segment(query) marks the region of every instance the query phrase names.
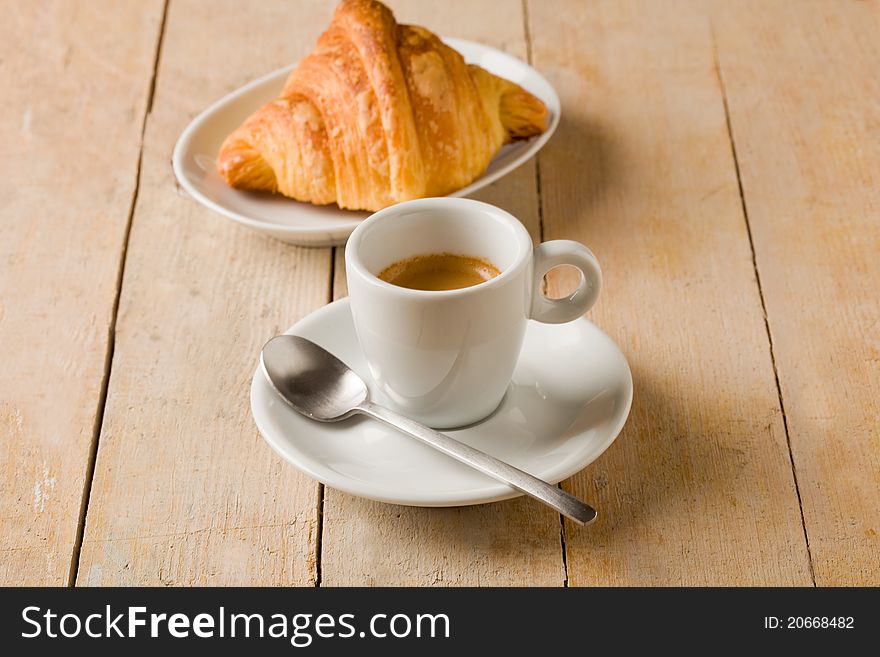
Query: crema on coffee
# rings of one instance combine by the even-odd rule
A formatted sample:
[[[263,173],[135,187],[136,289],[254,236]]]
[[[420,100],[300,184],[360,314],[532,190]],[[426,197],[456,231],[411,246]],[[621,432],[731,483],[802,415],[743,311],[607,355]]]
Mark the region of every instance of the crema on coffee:
[[[394,263],[382,270],[378,275],[381,280],[405,288],[429,291],[443,291],[470,287],[489,280],[499,275],[500,271],[493,264],[482,258],[446,253],[439,253],[414,256]]]

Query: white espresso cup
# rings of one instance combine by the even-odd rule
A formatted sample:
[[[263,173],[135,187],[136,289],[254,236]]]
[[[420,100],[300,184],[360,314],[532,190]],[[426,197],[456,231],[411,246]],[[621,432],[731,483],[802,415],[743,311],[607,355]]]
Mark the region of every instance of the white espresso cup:
[[[355,330],[378,390],[377,401],[434,428],[449,428],[470,424],[491,415],[503,399],[520,353],[528,319],[552,324],[576,320],[595,303],[603,279],[597,260],[588,248],[571,240],[546,241],[535,248],[525,227],[512,215],[489,204],[463,198],[428,198],[401,203],[381,210],[363,221],[350,237],[344,254]],[[471,287],[442,291],[425,291],[400,287],[379,279],[378,274],[391,264],[414,256],[445,253],[488,259],[501,274]],[[551,299],[542,294],[542,279],[549,270],[560,265],[573,265],[583,274],[578,288],[567,298]]]

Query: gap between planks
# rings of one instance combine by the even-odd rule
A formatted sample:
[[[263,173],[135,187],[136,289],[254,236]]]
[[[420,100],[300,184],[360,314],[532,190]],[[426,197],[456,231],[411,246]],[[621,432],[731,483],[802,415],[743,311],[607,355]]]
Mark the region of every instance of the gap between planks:
[[[67,586],[72,587],[76,585],[88,506],[94,476],[99,439],[102,429],[113,359],[115,350],[115,334],[123,280],[132,225],[140,188],[146,127],[152,108],[170,0],[164,0],[154,54],[153,65],[140,134],[140,142],[135,177],[135,184],[124,230],[116,282],[116,291],[108,329],[108,341],[104,364],[104,370],[101,384],[84,480],[76,533],[68,578]]]
[[[540,153],[536,153],[535,158],[535,174],[537,205],[539,242],[544,242],[543,202],[542,197],[541,180]],[[527,61],[529,65],[533,66],[533,55],[529,12],[528,5],[529,0],[522,0],[522,7],[523,29],[526,46]],[[563,570],[563,587],[569,587],[568,566],[565,539],[565,523],[564,518],[561,513],[559,517],[560,527],[560,545]],[[542,282],[542,292],[546,294],[548,286],[547,278],[545,276]],[[561,481],[556,487],[562,489]]]
[[[541,182],[540,153],[536,153],[535,158],[536,186],[536,192],[538,204],[537,210],[538,216],[539,240],[543,243],[544,237],[543,206],[541,188]],[[528,5],[528,0],[522,0],[522,9],[524,32],[524,36],[526,44],[527,59],[529,66],[533,65],[532,43]]]
[[[322,583],[322,560],[324,517],[325,493],[325,485],[319,482],[318,486],[317,521],[315,547],[315,587],[321,587]],[[327,298],[329,303],[334,301],[335,292],[334,288],[335,284],[336,260],[337,246],[329,249],[330,254],[329,279]]]
[[[817,586],[812,554],[811,552],[797,472],[794,460],[782,389],[778,372],[772,336],[762,283],[757,261],[749,215],[746,202],[727,97],[714,28],[710,21],[710,26],[715,70],[722,99],[728,136],[734,165],[744,221],[747,233],[751,256],[762,312],[777,395],[782,417],[794,485],[797,497],[807,554],[810,575],[813,586]]]

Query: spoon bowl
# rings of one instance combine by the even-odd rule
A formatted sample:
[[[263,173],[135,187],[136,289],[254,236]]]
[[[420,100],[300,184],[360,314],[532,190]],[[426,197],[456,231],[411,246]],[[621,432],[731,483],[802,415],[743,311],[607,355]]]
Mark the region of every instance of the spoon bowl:
[[[280,335],[268,340],[261,353],[262,366],[271,384],[283,399],[298,412],[314,420],[325,422],[333,422],[345,419],[357,412],[357,407],[367,401],[368,391],[363,380],[341,360],[311,341],[298,336]]]

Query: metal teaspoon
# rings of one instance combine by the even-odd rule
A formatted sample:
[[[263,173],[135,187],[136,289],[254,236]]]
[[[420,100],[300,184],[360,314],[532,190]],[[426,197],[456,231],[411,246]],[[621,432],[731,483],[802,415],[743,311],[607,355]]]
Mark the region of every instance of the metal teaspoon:
[[[366,384],[355,372],[332,354],[316,344],[299,336],[281,335],[270,339],[262,349],[261,362],[271,384],[278,393],[292,408],[311,419],[323,422],[341,421],[359,413],[376,419],[491,477],[503,482],[551,507],[581,525],[589,524],[597,518],[597,511],[563,490],[498,459],[425,426],[398,413],[369,401]]]

